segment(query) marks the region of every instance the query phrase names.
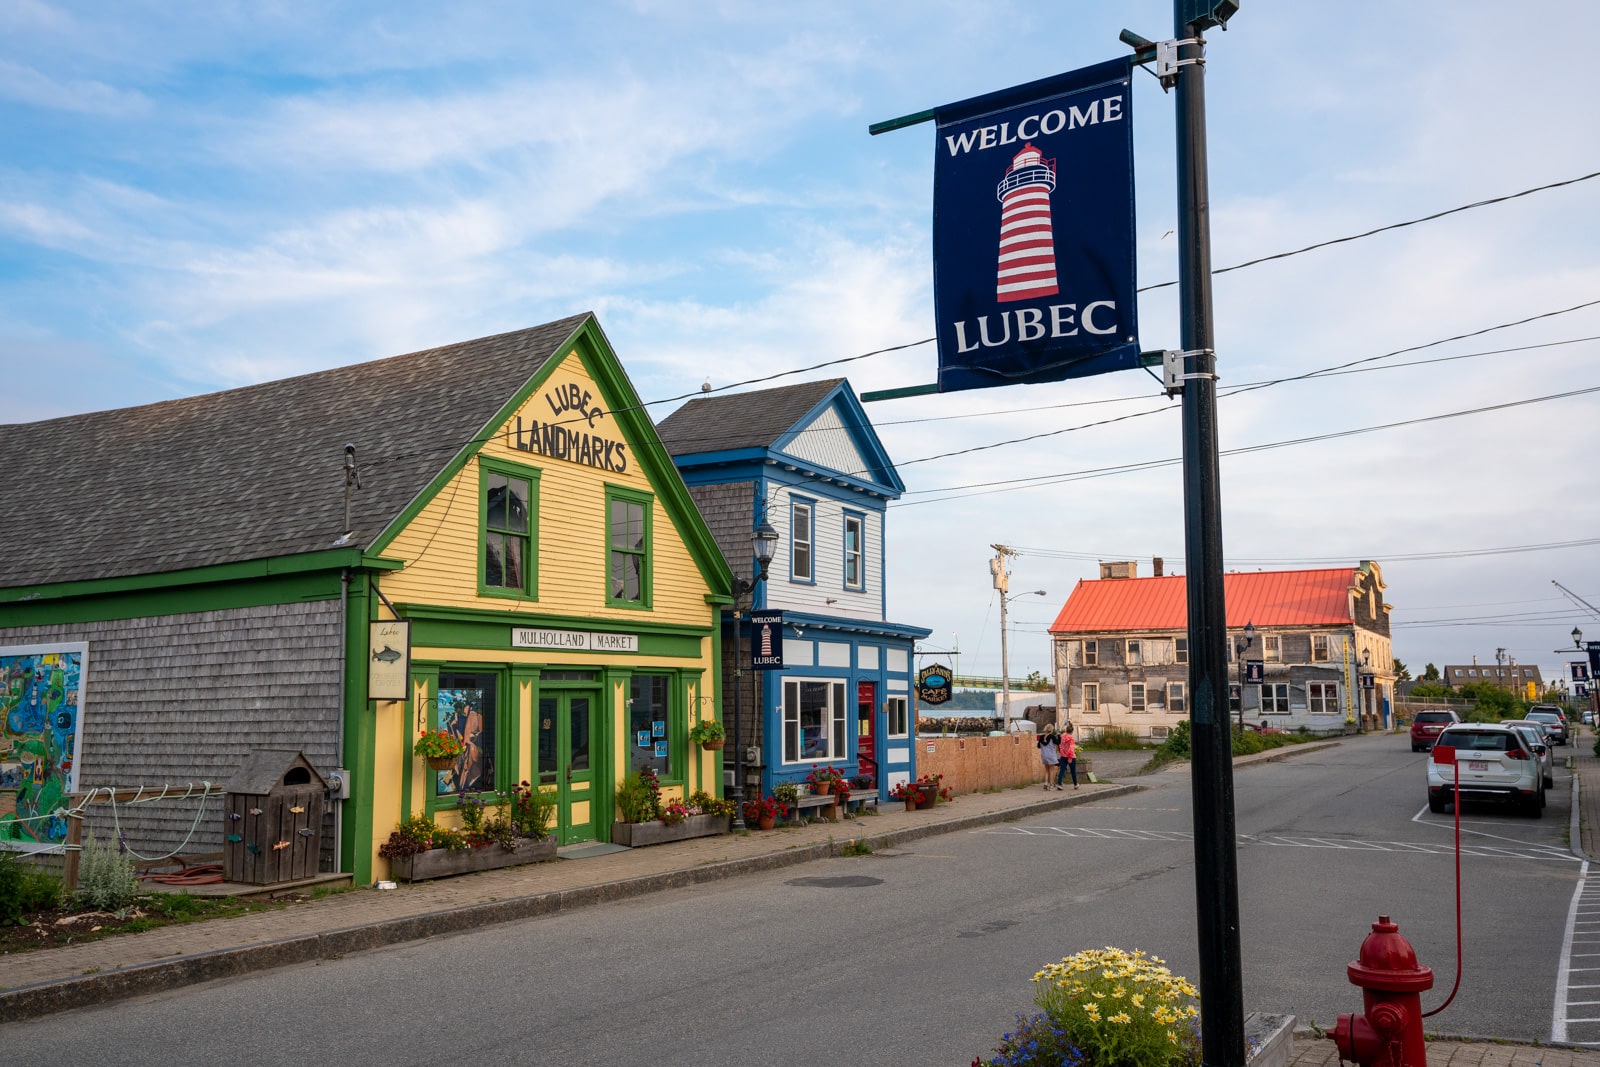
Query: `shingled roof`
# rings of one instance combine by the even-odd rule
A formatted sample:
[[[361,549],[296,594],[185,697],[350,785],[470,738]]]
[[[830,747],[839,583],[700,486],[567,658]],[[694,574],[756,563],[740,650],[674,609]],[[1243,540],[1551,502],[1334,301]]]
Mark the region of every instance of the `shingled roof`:
[[[144,575],[333,549],[345,524],[344,444],[355,444],[362,486],[352,494],[350,547],[367,548],[450,461],[485,429],[501,408],[592,317],[586,313],[518,331],[223,392],[40,422],[0,426],[0,466],[12,491],[0,535],[0,588]]]
[[[837,378],[750,392],[692,399],[657,425],[657,431],[669,453],[674,456],[702,453],[770,448],[829,395],[844,379]]]

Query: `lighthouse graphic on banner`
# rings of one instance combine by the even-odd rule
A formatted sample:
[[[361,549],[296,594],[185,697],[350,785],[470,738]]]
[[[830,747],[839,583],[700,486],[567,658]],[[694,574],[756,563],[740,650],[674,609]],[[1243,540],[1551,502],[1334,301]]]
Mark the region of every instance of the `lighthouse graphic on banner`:
[[[1045,160],[1040,151],[1029,141],[1014,157],[995,194],[1002,204],[996,290],[997,300],[1003,302],[1025,300],[1054,295],[1059,292],[1056,266],[1050,197],[1056,185],[1055,159]]]

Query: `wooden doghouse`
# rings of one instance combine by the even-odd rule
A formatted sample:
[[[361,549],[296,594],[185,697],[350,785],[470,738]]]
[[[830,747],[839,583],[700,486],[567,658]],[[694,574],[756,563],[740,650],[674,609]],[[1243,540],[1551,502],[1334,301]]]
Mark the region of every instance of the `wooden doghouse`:
[[[270,885],[313,877],[317,875],[327,783],[300,751],[263,748],[252,753],[230,782],[225,798],[224,824],[224,880],[257,885]]]

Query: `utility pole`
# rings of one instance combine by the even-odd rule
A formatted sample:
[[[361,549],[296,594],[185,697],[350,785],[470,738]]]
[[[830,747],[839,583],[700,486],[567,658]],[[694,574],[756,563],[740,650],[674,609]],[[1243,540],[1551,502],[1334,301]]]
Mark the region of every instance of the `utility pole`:
[[[997,555],[989,562],[994,588],[999,592],[1001,612],[1002,694],[1001,717],[1001,729],[1009,731],[1009,688],[1007,597],[1009,574],[1006,564],[1007,557],[1017,553],[1003,544],[991,544]]]

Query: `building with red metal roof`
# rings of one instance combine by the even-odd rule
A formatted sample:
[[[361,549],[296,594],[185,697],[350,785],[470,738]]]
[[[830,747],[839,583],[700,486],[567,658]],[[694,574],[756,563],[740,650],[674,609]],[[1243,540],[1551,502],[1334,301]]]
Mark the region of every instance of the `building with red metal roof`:
[[[1378,563],[1363,560],[1359,566],[1285,571],[1234,572],[1224,575],[1229,654],[1239,679],[1229,686],[1229,713],[1254,726],[1338,734],[1348,728],[1378,728],[1387,721],[1394,679],[1388,605],[1383,600],[1384,583]],[[1159,560],[1155,577],[1139,578],[1134,562],[1102,563],[1100,580],[1080,580],[1051,627],[1057,705],[1077,727],[1095,733],[1118,728],[1157,741],[1190,715],[1192,699],[1188,677],[1187,590],[1184,576],[1161,576]]]

